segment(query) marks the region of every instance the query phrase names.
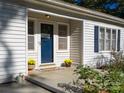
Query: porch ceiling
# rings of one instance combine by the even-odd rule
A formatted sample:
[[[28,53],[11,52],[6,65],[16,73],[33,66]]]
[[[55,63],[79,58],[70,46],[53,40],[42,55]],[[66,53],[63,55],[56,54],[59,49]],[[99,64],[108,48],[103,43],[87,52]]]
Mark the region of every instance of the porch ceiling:
[[[46,11],[40,10],[29,8],[28,11],[31,12],[43,14],[47,14],[53,16],[65,18],[73,20],[83,21],[84,20],[76,17],[73,17],[65,15],[54,13]]]

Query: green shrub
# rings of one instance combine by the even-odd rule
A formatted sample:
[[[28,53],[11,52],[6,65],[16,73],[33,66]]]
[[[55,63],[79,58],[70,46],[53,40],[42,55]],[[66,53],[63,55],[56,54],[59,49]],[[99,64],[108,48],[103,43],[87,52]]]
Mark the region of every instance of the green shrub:
[[[110,56],[112,56],[109,58],[104,57],[104,55],[101,55],[101,56],[96,58],[99,61],[97,62],[97,67],[99,69],[109,70],[112,69],[115,70],[115,69],[119,71],[123,71],[124,72],[124,55],[123,55],[123,52],[116,52],[116,51],[112,51]],[[98,58],[98,59],[97,58]],[[102,61],[102,62],[101,62]]]
[[[109,69],[102,72],[99,70],[93,69],[89,67],[81,65],[77,67],[75,71],[75,74],[77,74],[78,78],[75,82],[74,80],[72,84],[78,88],[80,89],[81,87],[83,91],[83,93],[99,93],[100,90],[104,90],[108,92],[109,93],[124,93],[124,73],[121,71],[114,69]],[[73,91],[73,89],[71,89],[71,86],[73,86],[69,84],[64,84],[67,85],[63,88],[65,88],[65,90]],[[76,93],[74,92],[69,92],[72,93]],[[68,88],[67,86],[68,85]]]
[[[112,69],[115,70],[115,69],[119,71],[123,71],[124,73],[124,59],[123,52],[117,52],[113,51],[111,54],[110,64],[106,67],[108,67],[108,69]]]
[[[124,88],[123,90],[124,84],[124,73],[121,71],[119,71],[115,69],[108,69],[108,70],[103,72],[96,70],[93,69],[88,67],[80,66],[74,71],[79,75],[79,78],[77,79],[85,81],[83,83],[83,88],[85,93],[98,93],[99,90],[106,90],[110,93],[124,93]]]
[[[106,60],[106,57],[102,56],[100,57],[103,58],[99,60],[102,60],[100,65],[99,63],[99,65],[101,69],[93,69],[89,67],[81,65],[76,68],[75,73],[77,74],[78,78],[77,80],[73,82],[73,85],[83,89],[83,93],[98,93],[100,89],[101,90],[104,90],[108,92],[109,93],[124,93],[124,59],[123,52],[117,52],[113,51],[112,53],[111,51],[111,56],[110,60]],[[67,88],[67,90],[71,90],[73,91],[73,89]],[[106,61],[106,62],[104,65],[103,62]],[[71,92],[74,93],[75,93],[75,92]],[[83,87],[80,87],[81,86]],[[66,90],[66,87],[65,88]]]
[[[107,75],[109,82],[108,81],[109,84],[108,89],[110,92],[111,93],[124,93],[124,88],[123,90],[124,86],[124,73],[115,69],[116,70],[110,70]]]

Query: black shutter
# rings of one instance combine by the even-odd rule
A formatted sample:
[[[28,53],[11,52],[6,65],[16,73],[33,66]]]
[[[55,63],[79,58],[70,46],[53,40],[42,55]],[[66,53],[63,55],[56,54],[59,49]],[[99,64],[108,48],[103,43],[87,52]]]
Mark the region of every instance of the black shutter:
[[[120,30],[118,30],[118,34],[117,43],[117,51],[120,51]]]
[[[94,28],[94,52],[99,52],[99,28],[100,27],[96,26]]]

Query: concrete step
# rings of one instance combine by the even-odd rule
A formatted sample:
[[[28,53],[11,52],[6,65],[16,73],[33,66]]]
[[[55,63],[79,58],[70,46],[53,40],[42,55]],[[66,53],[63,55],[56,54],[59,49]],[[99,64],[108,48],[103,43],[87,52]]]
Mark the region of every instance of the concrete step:
[[[39,69],[45,69],[54,68],[58,67],[54,64],[43,64],[39,66]]]
[[[28,81],[34,84],[46,89],[52,92],[57,93],[65,93],[64,90],[63,90],[60,88],[54,85],[47,82],[43,82],[46,80],[40,78],[31,76],[27,76],[26,79]]]

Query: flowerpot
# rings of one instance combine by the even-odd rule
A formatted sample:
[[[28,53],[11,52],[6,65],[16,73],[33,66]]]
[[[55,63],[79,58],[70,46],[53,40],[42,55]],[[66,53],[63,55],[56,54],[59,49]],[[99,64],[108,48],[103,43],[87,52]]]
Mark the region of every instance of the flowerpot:
[[[35,67],[35,65],[28,65],[28,70],[33,70]]]
[[[69,64],[65,63],[66,68],[67,67],[71,67],[71,64]]]
[[[109,92],[105,90],[101,90],[97,93],[109,93]]]
[[[25,77],[19,76],[18,75],[17,80],[18,84],[23,84],[24,78]]]

